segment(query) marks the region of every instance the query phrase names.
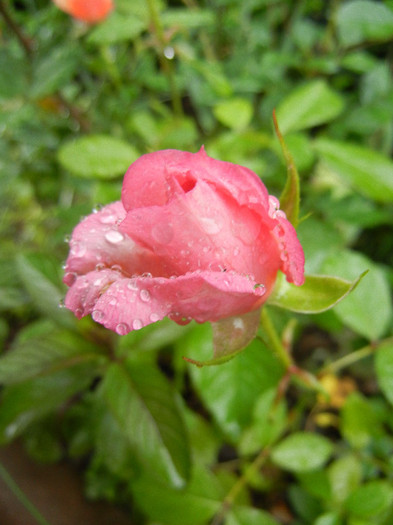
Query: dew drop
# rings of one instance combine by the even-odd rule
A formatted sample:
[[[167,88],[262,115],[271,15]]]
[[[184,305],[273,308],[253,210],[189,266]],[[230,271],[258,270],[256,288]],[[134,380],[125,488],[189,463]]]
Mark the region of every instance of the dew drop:
[[[116,220],[116,216],[114,214],[108,213],[110,214],[102,214],[99,219],[102,224],[114,224]]]
[[[134,280],[130,280],[127,284],[127,288],[130,290],[134,291],[138,290],[138,287],[135,281]]]
[[[143,324],[141,320],[139,319],[135,319],[132,324],[132,328],[135,330],[140,330],[143,326]]]
[[[143,288],[140,292],[140,297],[143,302],[149,302],[150,300],[150,294],[148,290],[144,289]]]
[[[265,285],[258,283],[254,285],[254,294],[260,296],[264,295],[266,291]]]
[[[70,234],[66,234],[68,235],[65,235],[64,240],[65,243],[69,243],[71,239],[71,235]]]
[[[58,305],[59,308],[65,308],[65,301],[63,297],[59,302]]]
[[[94,310],[92,313],[92,317],[94,321],[99,322],[101,322],[103,319],[105,315],[101,310]]]
[[[110,306],[116,306],[118,302],[116,298],[113,298],[109,303]]]
[[[146,278],[151,278],[152,276],[153,275],[149,272],[144,272],[146,273],[142,273],[141,277]]]
[[[74,256],[75,257],[82,257],[86,254],[87,250],[86,246],[80,243],[75,243],[71,245],[70,254]]]
[[[97,271],[101,271],[105,268],[105,264],[103,263],[99,263],[95,266],[95,270]]]
[[[112,265],[111,268],[112,271],[120,272],[121,274],[122,270],[122,269],[120,265]]]
[[[105,238],[109,243],[113,244],[117,244],[123,241],[124,239],[124,237],[122,233],[118,231],[114,230],[110,230],[105,234]]]
[[[95,214],[99,212],[103,209],[103,205],[101,204],[97,204],[93,207],[92,212]]]
[[[150,321],[153,322],[151,323],[156,322],[160,320],[160,316],[158,315],[159,314],[154,313],[150,314]]]
[[[120,323],[116,325],[115,330],[118,335],[126,335],[130,330],[129,326],[125,323]]]

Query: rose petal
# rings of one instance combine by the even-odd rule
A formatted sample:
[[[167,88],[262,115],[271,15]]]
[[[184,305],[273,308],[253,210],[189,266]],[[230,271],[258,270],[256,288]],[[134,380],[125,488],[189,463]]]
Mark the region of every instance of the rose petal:
[[[75,273],[74,282],[69,284],[70,288],[66,295],[65,302],[65,306],[74,312],[77,317],[81,318],[91,313],[94,309],[96,303],[102,293],[114,282],[121,278],[121,273],[111,270],[104,270],[102,271],[93,271],[84,276],[77,277]]]
[[[93,310],[93,319],[110,329],[124,334],[162,319],[167,316],[181,325],[193,319],[201,323],[208,321],[217,321],[223,317],[241,315],[257,308],[264,302],[265,288],[244,276],[222,272],[194,272],[173,279],[144,277],[128,278],[120,278],[102,292],[99,296]]]
[[[148,273],[164,272],[163,263],[157,256],[150,251],[138,246],[125,234],[119,230],[118,224],[125,216],[125,211],[120,201],[106,206],[99,211],[88,216],[77,225],[73,232],[70,244],[70,252],[66,262],[64,282],[69,285],[73,278],[73,274],[85,274],[97,268],[101,269],[114,267],[122,270],[124,274],[130,276],[136,273]]]
[[[214,159],[208,156],[203,148],[197,153],[192,153],[175,150],[165,150],[147,154],[141,157],[130,166],[124,178],[122,193],[122,202],[127,211],[137,208],[156,205],[161,206],[166,204],[173,194],[173,188],[168,183],[168,179],[176,178],[181,186],[186,192],[192,189],[196,181],[203,180],[214,188],[225,192],[237,201],[239,205],[246,205],[259,211],[261,207],[268,210],[268,192],[259,177],[252,171],[242,166]]]
[[[298,286],[302,285],[304,282],[304,271],[305,259],[303,250],[297,237],[295,228],[292,225],[284,216],[278,216],[277,219],[278,224],[275,229],[275,233],[280,251],[281,266],[280,267],[281,271],[286,275],[288,283],[291,282]]]
[[[118,228],[138,243],[155,252],[175,276],[199,269],[216,271],[233,270],[239,273],[253,275],[255,279],[270,289],[275,279],[277,271],[281,263],[276,239],[269,227],[264,225],[257,213],[245,206],[239,206],[231,196],[221,194],[200,179],[189,192],[176,195],[166,206],[153,206],[131,210]],[[274,223],[265,212],[266,218],[274,227]]]

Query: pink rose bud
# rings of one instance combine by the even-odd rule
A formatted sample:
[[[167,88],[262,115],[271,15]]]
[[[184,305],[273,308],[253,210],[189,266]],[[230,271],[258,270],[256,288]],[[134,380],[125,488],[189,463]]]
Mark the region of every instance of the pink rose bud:
[[[144,155],[130,166],[124,178],[121,201],[106,206],[85,218],[74,230],[70,243],[70,251],[66,264],[64,281],[69,287],[64,304],[79,318],[91,314],[95,321],[122,335],[167,317],[183,325],[193,319],[198,322],[214,322],[233,316],[240,316],[259,309],[270,295],[279,269],[285,274],[288,281],[300,286],[304,280],[304,254],[293,227],[279,207],[278,199],[270,195],[256,173],[244,167],[210,158],[203,148],[196,154],[174,150],[166,150]]]
[[[53,2],[58,8],[76,18],[85,22],[95,24],[105,19],[113,9],[113,0],[53,0]]]

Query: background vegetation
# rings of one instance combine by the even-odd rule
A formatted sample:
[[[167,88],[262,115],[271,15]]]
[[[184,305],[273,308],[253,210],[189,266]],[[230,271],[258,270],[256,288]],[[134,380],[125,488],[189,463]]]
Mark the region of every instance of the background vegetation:
[[[0,339],[4,351],[0,360],[0,444],[20,438],[31,456],[41,462],[69,461],[80,468],[88,498],[107,500],[128,510],[131,522],[139,525],[270,524],[356,525],[393,523],[393,331],[392,327],[393,197],[393,100],[392,79],[393,1],[219,0],[117,0],[113,14],[94,28],[77,22],[46,0],[0,2],[13,21],[1,19],[0,78],[0,238]],[[353,294],[326,314],[292,317],[271,305],[270,313],[285,342],[294,341],[292,351],[296,364],[313,375],[302,382],[265,345],[263,332],[243,353],[224,365],[199,369],[183,361],[183,354],[201,360],[211,356],[210,326],[180,326],[166,320],[120,338],[87,318],[79,322],[59,305],[65,292],[61,266],[69,248],[64,241],[81,218],[95,207],[119,199],[122,177],[129,164],[144,152],[167,148],[197,151],[203,143],[210,156],[245,165],[258,172],[272,194],[280,195],[287,174],[272,126],[273,108],[300,173],[302,186],[301,221],[298,231],[306,253],[306,273],[326,273],[354,280],[366,268],[369,272]]]

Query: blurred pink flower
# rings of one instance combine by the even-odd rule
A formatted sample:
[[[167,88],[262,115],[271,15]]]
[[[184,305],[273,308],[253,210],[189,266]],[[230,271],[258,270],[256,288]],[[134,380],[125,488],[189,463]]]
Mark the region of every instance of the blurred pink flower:
[[[183,325],[193,319],[200,323],[217,321],[234,316],[242,316],[246,319],[249,312],[257,311],[267,299],[273,288],[278,270],[285,273],[288,281],[300,286],[304,280],[304,255],[294,229],[281,210],[277,199],[269,194],[256,173],[244,167],[210,158],[203,148],[196,154],[174,150],[166,150],[144,155],[131,165],[124,178],[122,200],[106,206],[85,218],[74,230],[70,244],[70,251],[66,264],[64,282],[70,287],[64,303],[79,318],[91,314],[94,320],[122,335],[167,317]]]
[[[97,23],[105,19],[113,9],[113,0],[53,0],[53,2],[58,8],[76,18],[88,23]]]

